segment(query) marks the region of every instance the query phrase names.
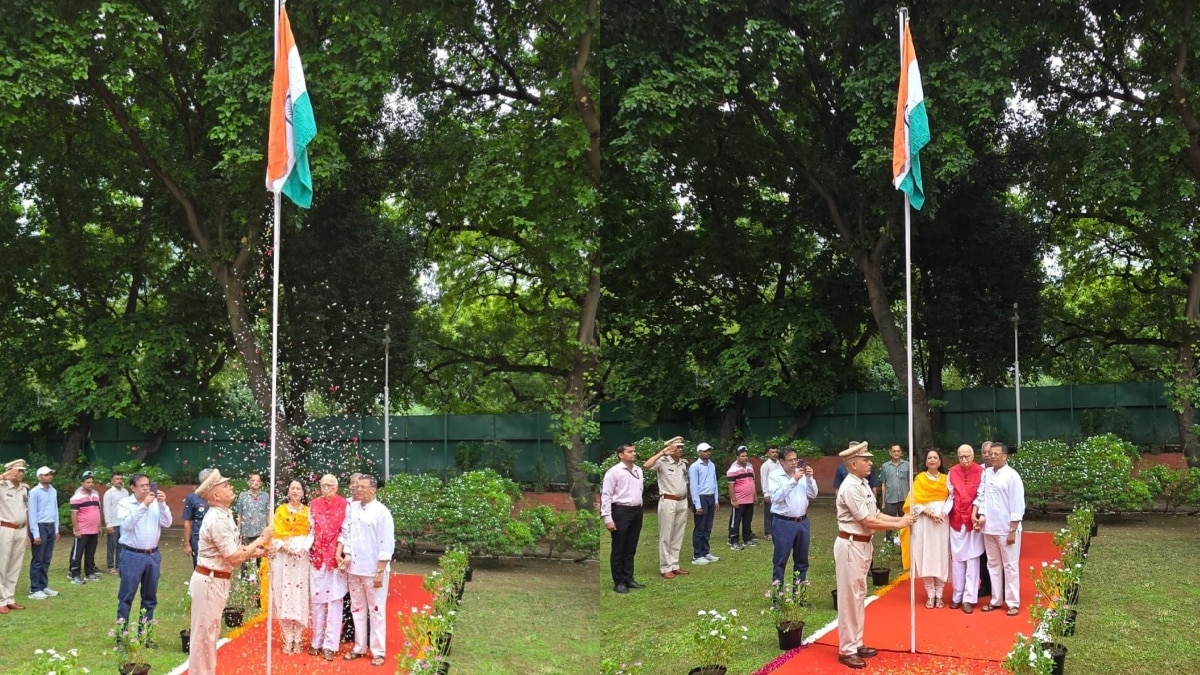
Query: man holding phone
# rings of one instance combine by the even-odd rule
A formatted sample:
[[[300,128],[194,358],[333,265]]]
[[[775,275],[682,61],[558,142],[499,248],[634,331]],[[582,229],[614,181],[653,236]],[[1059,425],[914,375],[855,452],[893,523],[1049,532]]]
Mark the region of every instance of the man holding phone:
[[[781,450],[780,468],[769,475],[774,548],[772,580],[782,585],[789,555],[793,558],[793,586],[805,581],[809,564],[810,528],[807,512],[811,500],[817,496],[818,490],[812,467],[799,457],[794,449],[786,447]]]
[[[172,521],[171,513],[165,502],[166,496],[144,473],[137,473],[131,479],[132,494],[118,504],[118,518],[120,525],[120,544],[122,551],[119,562],[120,584],[118,592],[117,618],[130,626],[130,615],[133,599],[140,587],[142,608],[147,621],[153,619],[156,606],[158,585],[161,569],[161,555],[158,548],[163,528],[171,527]]]

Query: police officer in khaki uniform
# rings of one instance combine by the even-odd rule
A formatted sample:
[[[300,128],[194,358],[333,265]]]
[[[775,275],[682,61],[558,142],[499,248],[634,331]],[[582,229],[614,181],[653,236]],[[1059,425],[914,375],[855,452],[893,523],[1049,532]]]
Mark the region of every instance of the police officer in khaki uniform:
[[[688,516],[688,465],[682,458],[684,443],[682,437],[676,437],[667,441],[663,448],[643,464],[643,470],[654,470],[658,475],[658,484],[660,499],[658,504],[660,572],[663,578],[669,579],[690,573],[679,566],[679,556]]]
[[[848,667],[858,669],[867,667],[863,659],[875,656],[878,650],[863,646],[865,602],[867,595],[866,579],[873,553],[872,537],[874,530],[891,530],[902,529],[912,524],[914,516],[894,517],[881,513],[867,478],[873,466],[867,442],[853,443],[840,454],[848,473],[838,492],[836,499],[836,515],[838,534],[834,544],[834,553],[838,599],[839,662]]]
[[[15,601],[15,589],[27,545],[28,486],[23,483],[26,469],[26,460],[16,459],[4,465],[4,472],[0,476],[0,614],[6,614],[13,610],[26,609]]]

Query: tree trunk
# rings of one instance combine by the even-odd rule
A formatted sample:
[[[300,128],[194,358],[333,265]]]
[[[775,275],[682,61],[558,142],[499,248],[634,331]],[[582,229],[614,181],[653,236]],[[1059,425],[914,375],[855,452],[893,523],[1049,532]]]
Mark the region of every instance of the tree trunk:
[[[564,448],[564,458],[571,494],[577,510],[594,510],[594,491],[586,473],[581,469],[586,443],[584,431],[595,412],[595,396],[592,381],[599,363],[599,354],[596,336],[596,319],[601,292],[599,272],[599,254],[597,251],[588,262],[593,265],[586,294],[581,305],[580,326],[574,353],[574,363],[566,384],[566,413],[572,424],[569,442]]]
[[[266,370],[257,342],[252,330],[252,321],[246,309],[247,303],[243,285],[236,268],[228,263],[214,262],[210,266],[222,289],[235,346],[244,368],[247,381],[259,411],[260,417],[269,437],[271,419],[275,419],[277,446],[276,459],[272,469],[277,477],[282,476],[282,468],[294,462],[295,447],[280,405],[273,411],[271,405],[272,392],[270,374]]]
[[[928,400],[944,401],[945,393],[943,375],[945,356],[944,351],[940,346],[929,344],[928,372],[926,377]],[[942,407],[938,406],[929,406],[930,429],[932,434],[937,434],[943,431]]]
[[[718,438],[720,444],[725,445],[734,437],[734,433],[738,431],[740,422],[744,414],[748,399],[748,395],[744,392],[738,392],[729,406],[722,413],[722,418]]]
[[[867,251],[857,251],[855,257],[866,281],[872,313],[886,349],[889,362],[899,383],[902,394],[907,395],[907,350],[905,340],[891,309],[877,256]],[[914,376],[913,391],[913,408],[910,412],[913,420],[914,448],[928,448],[934,445],[925,390]]]
[[[811,422],[815,408],[812,406],[807,406],[804,410],[800,411],[792,417],[787,426],[784,432],[789,436],[795,438],[797,434]]]
[[[68,470],[73,468],[79,456],[86,450],[90,437],[90,429],[94,419],[94,411],[88,410],[78,414],[65,440],[61,464],[61,469]]]
[[[154,435],[150,441],[138,446],[134,456],[137,461],[145,463],[146,459],[156,454],[161,448],[167,436],[168,432],[167,428],[160,428]]]

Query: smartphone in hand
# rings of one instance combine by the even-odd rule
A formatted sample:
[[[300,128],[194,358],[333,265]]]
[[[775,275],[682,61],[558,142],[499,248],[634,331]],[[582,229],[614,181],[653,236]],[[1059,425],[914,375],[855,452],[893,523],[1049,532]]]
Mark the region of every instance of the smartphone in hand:
[[[151,494],[157,494],[158,490],[158,484],[155,482],[151,482],[149,486]]]

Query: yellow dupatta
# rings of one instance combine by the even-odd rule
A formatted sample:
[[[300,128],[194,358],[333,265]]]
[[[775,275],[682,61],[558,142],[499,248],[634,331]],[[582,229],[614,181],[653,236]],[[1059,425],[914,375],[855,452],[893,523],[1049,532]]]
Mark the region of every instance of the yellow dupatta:
[[[908,514],[913,503],[926,504],[933,502],[945,501],[949,496],[949,486],[947,474],[939,473],[937,479],[931,479],[926,471],[921,471],[914,479],[913,487],[903,505],[903,513]],[[909,570],[911,566],[911,555],[910,528],[904,528],[900,532],[902,563],[905,570]]]

